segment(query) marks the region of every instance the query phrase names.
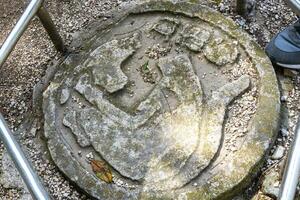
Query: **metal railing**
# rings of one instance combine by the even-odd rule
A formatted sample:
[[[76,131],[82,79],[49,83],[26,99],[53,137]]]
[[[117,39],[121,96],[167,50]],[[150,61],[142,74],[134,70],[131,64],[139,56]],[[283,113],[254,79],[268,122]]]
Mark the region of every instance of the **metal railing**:
[[[290,148],[287,161],[285,168],[283,177],[281,185],[278,199],[281,200],[294,200],[296,191],[299,180],[300,174],[300,117],[299,117],[296,128],[293,142]],[[300,15],[300,0],[285,0],[286,2],[292,9],[297,15]]]
[[[285,169],[283,179],[281,185],[279,196],[279,200],[293,200],[295,195],[300,175],[300,117],[299,117],[297,125],[295,132],[294,139],[291,147],[290,148],[288,158]]]
[[[67,50],[66,49],[60,36],[56,29],[54,24],[49,14],[43,6],[42,8],[43,0],[31,0],[31,1],[13,29],[1,47],[0,52],[0,69],[4,63],[27,28],[32,19],[37,15],[46,30],[56,49],[63,53]],[[0,114],[0,138],[3,143],[20,174],[23,180],[31,194],[34,199],[39,200],[49,200],[51,199],[49,195],[46,191],[39,178],[33,169],[32,165],[26,157],[20,146],[14,137],[12,133],[8,127],[1,113]]]
[[[13,136],[4,119],[2,115],[0,113],[0,137],[1,141],[3,141],[8,152],[20,174],[23,180],[31,194],[34,199],[41,200],[50,200],[50,198],[40,181],[38,177],[34,171],[32,166],[26,158],[20,146],[17,142]]]
[[[27,28],[30,22],[34,17],[36,15],[38,16],[40,20],[47,32],[54,44],[56,49],[61,52],[65,52],[66,49],[60,36],[56,29],[54,24],[50,16],[43,6],[42,8],[43,0],[32,0],[17,23],[3,44],[0,50],[0,67],[3,65],[6,60],[24,32]]]
[[[19,20],[5,41],[0,50],[0,69],[15,46],[33,18],[37,15],[57,50],[64,53],[66,49],[60,36],[56,29],[54,24],[48,12],[42,6],[44,0],[31,0],[28,6]],[[0,112],[0,137],[18,170],[33,198],[39,200],[50,200],[50,197],[44,188],[36,173],[34,171],[32,166],[24,154],[20,146],[17,142],[7,125],[3,117]],[[295,137],[289,153],[288,160],[285,170],[282,184],[281,185],[279,197],[280,200],[293,200],[300,175],[300,117],[298,123],[295,133]],[[295,13],[300,14],[300,0],[286,0],[287,4],[292,8]]]

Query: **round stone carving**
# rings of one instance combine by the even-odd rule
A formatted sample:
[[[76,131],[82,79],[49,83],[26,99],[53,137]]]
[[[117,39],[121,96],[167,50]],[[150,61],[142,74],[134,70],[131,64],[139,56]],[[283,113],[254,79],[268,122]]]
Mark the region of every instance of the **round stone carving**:
[[[48,148],[55,164],[72,181],[91,196],[97,199],[213,199],[222,196],[224,200],[233,196],[247,185],[257,170],[270,143],[277,124],[279,108],[277,82],[269,61],[258,47],[247,35],[236,28],[232,22],[206,7],[187,3],[157,2],[153,1],[126,7],[103,24],[95,24],[81,36],[81,53],[72,54],[62,63],[44,94],[43,107],[45,122],[44,128]],[[108,183],[97,177],[92,168],[90,160],[97,160],[107,164],[113,176],[113,183]]]

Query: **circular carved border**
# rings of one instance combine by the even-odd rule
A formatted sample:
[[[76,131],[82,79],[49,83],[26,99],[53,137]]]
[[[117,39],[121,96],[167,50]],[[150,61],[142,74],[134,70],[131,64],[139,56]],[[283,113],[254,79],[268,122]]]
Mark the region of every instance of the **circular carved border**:
[[[151,199],[155,198],[170,199],[174,199],[183,196],[188,199],[212,199],[222,197],[222,199],[228,199],[237,194],[242,188],[246,187],[258,170],[277,130],[280,108],[279,93],[277,81],[273,68],[269,60],[261,48],[245,33],[236,26],[233,21],[225,18],[219,13],[205,6],[197,5],[183,2],[175,3],[168,1],[151,1],[141,3],[127,4],[111,14],[107,21],[90,26],[89,31],[81,34],[75,41],[73,45],[79,47],[84,51],[92,47],[93,43],[88,43],[94,35],[101,33],[105,34],[105,30],[125,18],[129,15],[150,12],[168,12],[177,13],[189,17],[198,18],[203,21],[208,23],[212,26],[222,30],[227,34],[238,41],[250,58],[258,73],[260,82],[259,95],[257,106],[257,111],[254,117],[250,130],[248,141],[238,152],[243,155],[249,155],[244,161],[239,161],[239,170],[229,174],[218,174],[210,181],[199,187],[192,190],[174,192],[174,194],[166,193],[162,192],[161,194],[141,193],[140,189],[129,189],[118,187],[113,184],[107,184],[98,180],[95,176],[91,176],[75,158],[73,154],[61,140],[56,132],[55,119],[56,116],[48,113],[56,113],[50,109],[55,109],[55,105],[50,103],[51,98],[57,98],[48,95],[58,88],[58,84],[52,83],[50,85],[44,93],[43,107],[45,120],[44,126],[45,136],[47,139],[47,145],[52,158],[61,171],[73,182],[85,191],[91,196],[97,199]],[[76,56],[71,56],[64,62],[76,62]]]

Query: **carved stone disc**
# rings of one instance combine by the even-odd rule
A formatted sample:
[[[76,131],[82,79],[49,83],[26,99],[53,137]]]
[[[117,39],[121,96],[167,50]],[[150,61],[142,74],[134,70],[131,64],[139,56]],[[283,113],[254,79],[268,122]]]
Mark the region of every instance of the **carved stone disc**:
[[[266,56],[246,34],[236,28],[233,22],[206,7],[186,3],[154,2],[123,6],[122,10],[113,13],[110,19],[105,22],[94,24],[77,38],[77,46],[81,47],[80,52],[71,54],[60,66],[53,79],[43,95],[44,128],[48,148],[53,160],[60,170],[73,182],[91,196],[97,199],[213,199],[218,197],[231,198],[246,186],[256,172],[268,148],[277,125],[279,109],[277,82],[270,64]],[[95,161],[101,163],[105,169],[96,173],[91,164]],[[112,183],[103,178],[105,173],[112,173]]]

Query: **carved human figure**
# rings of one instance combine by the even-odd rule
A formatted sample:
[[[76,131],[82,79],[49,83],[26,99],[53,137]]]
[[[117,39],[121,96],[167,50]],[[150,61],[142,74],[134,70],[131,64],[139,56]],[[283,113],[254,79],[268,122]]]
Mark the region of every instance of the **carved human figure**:
[[[64,124],[73,130],[80,130],[76,126],[80,126],[87,137],[81,139],[86,140],[85,144],[90,145],[112,166],[122,175],[133,180],[144,181],[144,190],[166,190],[181,187],[195,177],[212,162],[217,153],[221,143],[223,122],[227,105],[236,97],[245,91],[250,86],[250,79],[246,76],[224,86],[212,94],[208,101],[204,101],[200,80],[193,70],[193,66],[187,54],[180,54],[173,57],[167,57],[159,59],[158,66],[162,74],[162,78],[147,97],[138,104],[133,114],[129,114],[114,105],[103,95],[103,91],[96,86],[107,77],[103,73],[107,65],[102,66],[104,57],[98,56],[93,65],[98,68],[93,70],[92,76],[88,73],[83,74],[79,79],[74,89],[88,101],[92,106],[76,111],[66,112]],[[124,76],[116,76],[109,86],[114,90],[107,90],[111,93],[124,89]],[[167,111],[168,99],[163,93],[167,90],[175,94],[175,98],[178,106],[172,111]],[[109,66],[109,74],[119,74],[121,62]],[[123,60],[131,54],[125,53],[118,60]],[[95,77],[102,77],[101,81],[95,81]]]

